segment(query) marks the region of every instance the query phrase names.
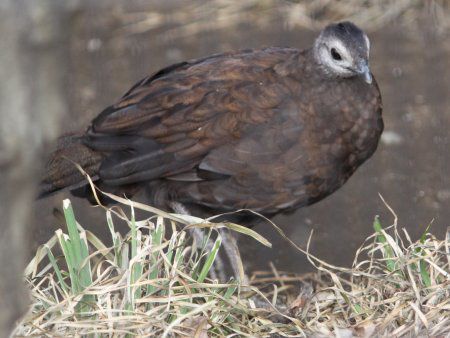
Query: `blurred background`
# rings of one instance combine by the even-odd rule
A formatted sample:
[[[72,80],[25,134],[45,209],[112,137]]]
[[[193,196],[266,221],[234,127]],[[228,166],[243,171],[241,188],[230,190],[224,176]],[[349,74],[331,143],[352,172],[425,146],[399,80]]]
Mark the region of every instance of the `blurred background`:
[[[301,49],[310,47],[319,30],[328,23],[341,20],[351,20],[367,32],[371,41],[371,67],[383,94],[385,131],[376,154],[359,169],[341,189],[321,202],[288,215],[278,216],[274,220],[294,242],[304,246],[313,229],[311,252],[320,258],[339,265],[350,265],[355,251],[371,232],[374,215],[379,215],[384,226],[392,224],[394,218],[379,198],[380,193],[399,217],[399,225],[406,228],[415,239],[432,220],[431,231],[441,238],[450,222],[450,61],[450,4],[445,1],[380,0],[376,1],[345,0],[339,1],[228,0],[198,1],[165,0],[157,1],[80,0],[72,17],[67,88],[69,100],[69,111],[63,123],[64,132],[83,130],[102,109],[113,103],[137,81],[165,66],[184,60],[235,49],[271,46],[289,46]],[[281,270],[303,272],[312,269],[305,256],[289,246],[270,225],[262,223],[254,229],[271,240],[273,248],[268,250],[250,239],[240,238],[240,247],[244,259],[252,269],[267,269],[270,260]],[[62,199],[71,196],[66,192],[36,202],[31,251],[43,243],[61,226],[51,212],[54,207],[61,207]],[[109,236],[102,209],[91,207],[85,201],[72,198],[79,221],[83,226],[106,240]]]

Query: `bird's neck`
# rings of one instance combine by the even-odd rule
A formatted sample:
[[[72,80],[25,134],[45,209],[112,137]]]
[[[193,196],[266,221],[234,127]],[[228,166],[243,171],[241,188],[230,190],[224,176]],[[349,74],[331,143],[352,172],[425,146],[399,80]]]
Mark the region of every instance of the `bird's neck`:
[[[310,81],[315,78],[319,80],[322,79],[330,79],[334,78],[327,69],[320,61],[317,55],[316,48],[314,45],[313,47],[302,51],[297,65],[297,69],[302,78],[306,77],[310,79]]]

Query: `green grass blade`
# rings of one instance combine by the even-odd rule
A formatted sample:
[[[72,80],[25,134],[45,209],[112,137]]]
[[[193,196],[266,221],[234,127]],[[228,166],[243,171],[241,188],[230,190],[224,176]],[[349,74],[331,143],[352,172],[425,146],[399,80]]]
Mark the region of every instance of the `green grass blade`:
[[[227,288],[225,293],[223,297],[228,300],[229,299],[230,299],[237,289],[237,286],[232,286]]]
[[[120,267],[122,264],[120,260],[121,256],[120,247],[120,238],[119,234],[115,232],[115,229],[112,217],[111,211],[107,209],[106,216],[107,224],[110,231],[111,237],[113,241],[114,257],[114,261],[116,265]]]
[[[63,234],[62,230],[57,230],[56,233],[59,243],[66,261],[67,266],[71,283],[71,294],[77,295],[81,291],[78,280],[78,274],[75,267],[75,259],[73,254],[73,250],[70,243],[70,240],[65,238],[67,235]]]
[[[64,277],[63,279],[62,273],[51,250],[48,246],[49,245],[45,245],[46,250],[51,264],[52,265],[58,280],[60,286],[66,294],[70,294],[69,290],[70,288],[65,282]]]
[[[204,281],[207,275],[210,270],[212,265],[214,262],[221,244],[222,240],[220,234],[218,234],[218,236],[214,243],[213,247],[210,254],[208,255],[206,260],[203,266],[197,279],[198,282],[201,283]]]
[[[430,287],[431,285],[431,279],[429,274],[427,270],[427,264],[425,260],[421,259],[419,264],[420,268],[420,273],[423,284],[427,287]]]
[[[391,258],[395,257],[394,253],[387,240],[383,232],[383,230],[378,216],[376,216],[373,223],[373,227],[377,233],[378,234],[377,239],[378,242],[382,244],[384,249],[383,253],[383,257],[387,258],[386,262],[386,266],[389,271],[391,272],[395,271],[395,261]]]
[[[154,232],[151,237],[152,248],[152,252],[150,262],[151,270],[148,276],[148,280],[155,280],[158,276],[160,272],[160,266],[158,262],[160,255],[159,251],[154,250],[162,244],[164,237],[164,230],[165,228],[164,223],[164,219],[158,215]],[[146,291],[147,296],[152,294],[158,290],[157,286],[152,285],[148,285]],[[148,309],[151,307],[149,306],[146,308]],[[169,262],[172,260],[169,258]]]
[[[137,257],[139,253],[141,246],[141,232],[137,228],[135,218],[134,208],[132,206],[131,211],[131,260]],[[142,263],[138,261],[134,261],[132,268],[131,274],[131,278],[130,282],[132,286],[133,285],[141,279],[143,271]],[[132,307],[134,307],[134,303],[135,299],[139,299],[141,296],[141,288],[134,286],[132,287],[136,289],[132,296],[131,303]]]
[[[82,255],[82,248],[80,236],[78,229],[72,206],[70,200],[66,199],[63,202],[63,209],[70,241],[74,256],[74,261],[75,265],[79,265],[84,258]]]
[[[420,242],[423,244],[425,243],[426,237],[429,232],[430,227],[431,229],[432,222],[430,222],[427,226],[423,233],[422,234],[420,238]]]
[[[431,279],[429,274],[427,270],[427,264],[425,260],[421,259],[420,258],[419,263],[420,274],[422,282],[426,287],[430,287],[431,285]],[[427,235],[432,224],[432,222],[430,222],[427,226],[425,230],[422,234],[420,238],[420,243],[423,244],[425,243]],[[420,247],[416,249],[416,251],[420,256],[424,256],[425,254],[424,249]]]
[[[83,289],[90,286],[92,283],[91,266],[89,257],[88,246],[86,238],[86,234],[84,231],[80,234],[81,244],[81,254],[83,259],[80,263],[79,270],[80,268],[80,277],[81,285]]]

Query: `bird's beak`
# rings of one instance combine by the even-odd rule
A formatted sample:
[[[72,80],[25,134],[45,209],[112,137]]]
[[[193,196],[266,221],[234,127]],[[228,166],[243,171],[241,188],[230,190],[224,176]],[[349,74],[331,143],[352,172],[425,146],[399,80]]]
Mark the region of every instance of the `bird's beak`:
[[[361,61],[358,66],[357,71],[364,79],[366,83],[371,84],[372,82],[372,76],[367,61]]]

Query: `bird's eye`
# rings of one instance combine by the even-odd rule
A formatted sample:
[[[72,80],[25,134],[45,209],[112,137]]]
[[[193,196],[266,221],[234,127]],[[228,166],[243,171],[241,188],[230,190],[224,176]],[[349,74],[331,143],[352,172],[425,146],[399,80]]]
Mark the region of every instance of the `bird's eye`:
[[[338,60],[338,61],[342,60],[342,59],[341,55],[337,52],[335,48],[332,48],[331,50],[331,54],[334,60]]]

